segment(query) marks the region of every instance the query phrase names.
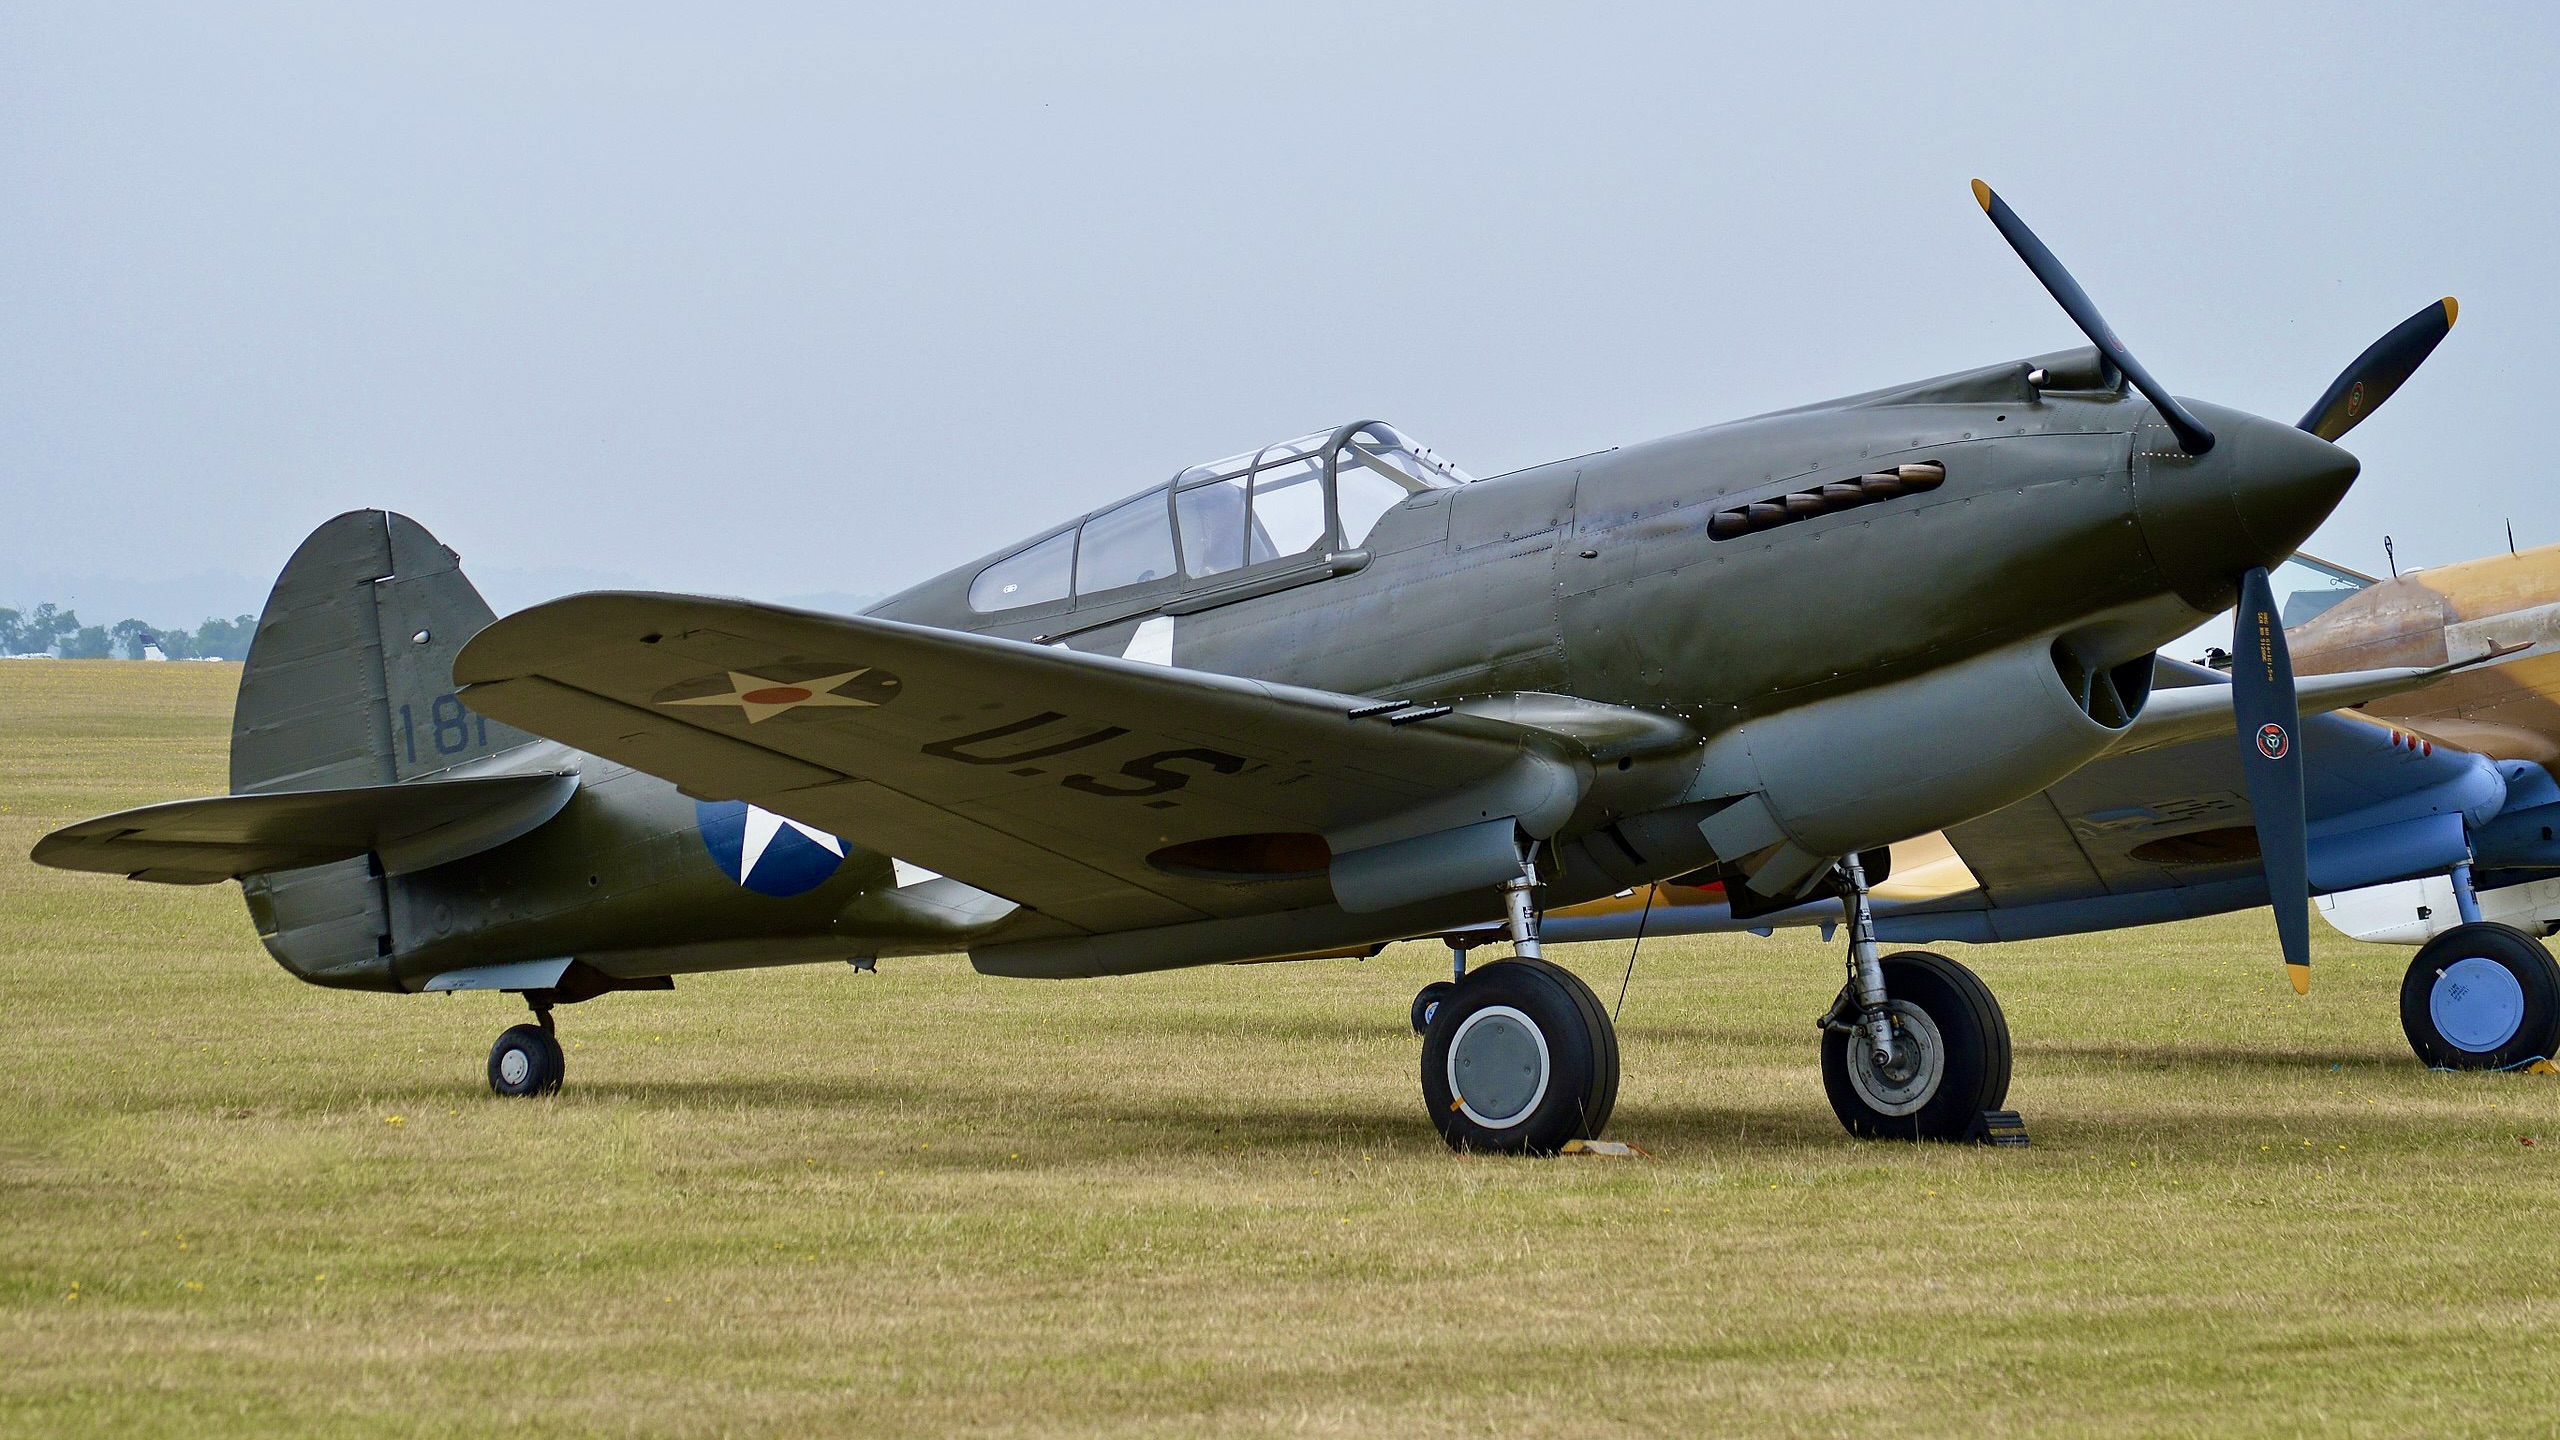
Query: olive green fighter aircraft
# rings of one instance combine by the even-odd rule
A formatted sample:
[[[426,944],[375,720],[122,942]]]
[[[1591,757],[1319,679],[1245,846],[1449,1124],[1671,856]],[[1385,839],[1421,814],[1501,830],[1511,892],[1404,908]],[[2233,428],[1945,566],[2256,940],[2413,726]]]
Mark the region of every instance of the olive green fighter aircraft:
[[[311,983],[387,991],[519,991],[538,1018],[501,1036],[488,1065],[499,1094],[544,1093],[562,1082],[553,1008],[692,971],[964,950],[989,975],[1069,979],[1215,963],[1373,953],[1386,942],[1499,923],[1514,953],[1430,990],[1420,1074],[1427,1114],[1454,1147],[1541,1153],[1602,1134],[1618,1091],[1618,1048],[1605,1007],[1538,947],[1540,911],[1704,871],[1774,909],[1829,892],[1850,922],[1845,981],[1819,1032],[1828,1093],[1853,1135],[1963,1139],[2004,1103],[2012,1059],[2006,1020],[1985,984],[1943,955],[1880,952],[1869,927],[1867,858],[2034,794],[2107,750],[2152,702],[2153,653],[2255,587],[2331,511],[2358,471],[2334,424],[2296,426],[2172,396],[2145,371],[2042,242],[1978,181],[1976,198],[2092,343],[1478,480],[1382,423],[1360,422],[1204,465],[844,618],[736,600],[649,593],[579,594],[494,620],[447,551],[407,518],[367,510],[324,524],[279,577],[241,681],[228,794],[74,824],[37,845],[39,862],[171,882],[239,878],[270,953]],[[2291,732],[2300,711],[2354,703],[2431,678],[2414,667],[2326,677],[2298,697],[2280,648],[2235,644],[2249,661],[2181,729],[2238,737],[2272,876],[2305,844]],[[2414,369],[2442,328],[2398,328],[2332,386],[2354,423]],[[2299,923],[2285,958],[2308,963]]]

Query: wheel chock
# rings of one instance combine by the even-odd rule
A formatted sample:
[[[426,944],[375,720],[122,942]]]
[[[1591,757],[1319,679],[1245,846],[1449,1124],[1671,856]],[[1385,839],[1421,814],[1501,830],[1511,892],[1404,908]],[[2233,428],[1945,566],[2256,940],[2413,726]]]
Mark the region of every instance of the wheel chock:
[[[1965,1138],[1972,1143],[1995,1146],[2027,1146],[2030,1140],[2019,1113],[2009,1110],[1987,1110],[1980,1113]]]
[[[1566,1142],[1559,1152],[1564,1155],[1586,1155],[1607,1158],[1632,1159],[1651,1159],[1650,1153],[1635,1145],[1616,1141],[1572,1139]]]

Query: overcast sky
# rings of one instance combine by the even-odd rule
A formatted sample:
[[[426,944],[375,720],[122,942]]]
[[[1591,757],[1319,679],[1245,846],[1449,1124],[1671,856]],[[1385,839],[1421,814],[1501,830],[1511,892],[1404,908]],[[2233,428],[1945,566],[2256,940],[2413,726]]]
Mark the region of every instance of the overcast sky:
[[[763,596],[893,590],[1201,460],[1358,416],[1387,418],[1480,474],[2080,341],[1972,203],[1967,178],[1989,178],[2071,265],[2139,356],[2176,391],[2292,420],[2361,347],[2433,296],[2459,295],[2462,323],[2419,378],[2351,438],[2365,478],[2313,546],[2349,564],[2434,563],[2560,536],[2543,445],[2559,316],[2554,7],[2020,6],[1947,22],[1938,7],[1327,7],[1287,6],[351,6],[9,6],[0,31],[0,604],[77,583],[96,599],[251,607],[302,534],[337,510],[388,504],[435,529],[506,604],[590,579]]]

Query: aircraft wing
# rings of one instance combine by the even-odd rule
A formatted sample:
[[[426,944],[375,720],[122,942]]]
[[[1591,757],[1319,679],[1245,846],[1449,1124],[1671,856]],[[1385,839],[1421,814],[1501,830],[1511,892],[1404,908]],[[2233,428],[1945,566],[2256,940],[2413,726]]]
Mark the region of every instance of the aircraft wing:
[[[1562,822],[1590,779],[1588,754],[1555,732],[1489,715],[1450,713],[873,618],[826,616],[733,600],[604,592],[559,600],[500,619],[476,636],[455,663],[465,702],[480,712],[670,780],[699,799],[742,799],[992,892],[1090,933],[1333,903],[1325,871],[1331,855],[1511,816],[1541,835]]]
[[[1903,938],[2013,939],[2175,919],[2266,904],[2251,810],[2236,748],[2227,736],[2105,757],[2028,799],[1945,832],[1979,887],[1971,892],[1898,907],[1892,933]],[[2480,821],[2495,812],[2506,791],[2497,766],[2479,755],[2438,746],[2350,712],[2304,717],[2301,726],[2314,887],[2329,892],[2440,870],[2464,857],[2464,816]]]

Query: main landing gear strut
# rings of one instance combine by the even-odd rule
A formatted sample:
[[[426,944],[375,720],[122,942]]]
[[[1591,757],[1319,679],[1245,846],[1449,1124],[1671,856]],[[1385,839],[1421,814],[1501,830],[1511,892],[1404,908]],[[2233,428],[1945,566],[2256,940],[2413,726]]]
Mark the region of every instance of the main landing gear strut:
[[[1617,1041],[1609,1017],[1594,993],[1572,972],[1544,960],[1537,936],[1536,877],[1533,851],[1523,854],[1521,873],[1502,887],[1512,957],[1468,970],[1463,947],[1452,944],[1454,979],[1425,987],[1413,1003],[1416,1026],[1424,1035],[1420,1075],[1426,1107],[1444,1139],[1456,1150],[1550,1154],[1571,1140],[1599,1138],[1615,1103],[1619,1072]]]
[[[1864,870],[1857,855],[1843,858],[1835,874],[1848,920],[1848,978],[1830,1010],[1819,1020],[1825,1093],[1846,1130],[1860,1138],[1959,1140],[1983,1137],[1986,1126],[2014,1128],[2015,1120],[2001,1111],[2011,1073],[2011,1041],[1997,999],[1972,971],[1943,955],[1920,950],[1879,955]]]

